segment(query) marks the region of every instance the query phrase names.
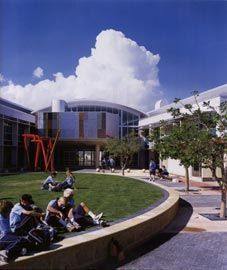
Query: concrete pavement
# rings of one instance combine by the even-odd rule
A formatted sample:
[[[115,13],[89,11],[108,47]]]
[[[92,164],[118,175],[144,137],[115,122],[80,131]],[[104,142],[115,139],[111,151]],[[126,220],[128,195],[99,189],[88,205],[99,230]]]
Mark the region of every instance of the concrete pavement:
[[[179,191],[181,199],[178,213],[175,219],[155,238],[129,254],[126,254],[126,258],[124,262],[119,263],[112,267],[112,269],[135,269],[174,270],[185,269],[192,270],[227,269],[227,220],[221,220],[218,218],[220,202],[220,192],[217,183],[211,182],[202,183],[194,182],[190,182],[190,192],[185,192],[183,182],[177,183],[167,180],[157,180],[158,183],[171,187]],[[147,181],[148,176],[138,170],[127,174]]]

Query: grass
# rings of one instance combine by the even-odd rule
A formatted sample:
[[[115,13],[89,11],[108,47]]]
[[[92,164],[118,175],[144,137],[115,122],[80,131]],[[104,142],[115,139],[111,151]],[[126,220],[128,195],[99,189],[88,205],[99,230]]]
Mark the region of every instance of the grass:
[[[120,176],[95,174],[91,174],[75,173],[76,181],[76,189],[74,193],[74,197],[77,204],[82,201],[86,203],[95,213],[104,212],[106,220],[111,221],[133,214],[152,205],[163,196],[161,189],[143,182],[138,181],[134,179],[125,178]],[[50,200],[62,195],[62,192],[51,192],[40,189],[42,181],[47,177],[47,173],[24,173],[13,175],[0,177],[0,199],[6,199],[10,200],[14,203],[18,202],[19,199],[22,194],[27,193],[31,194],[36,204],[44,210]],[[65,173],[58,173],[57,177],[57,181],[63,181],[65,177]]]

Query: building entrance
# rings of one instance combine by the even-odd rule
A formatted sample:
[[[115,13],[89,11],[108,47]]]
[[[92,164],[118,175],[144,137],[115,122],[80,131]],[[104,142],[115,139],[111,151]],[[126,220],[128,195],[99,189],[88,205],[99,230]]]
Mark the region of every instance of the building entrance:
[[[95,165],[95,151],[89,150],[84,150],[82,151],[78,151],[79,155],[79,166],[82,167],[94,167]]]

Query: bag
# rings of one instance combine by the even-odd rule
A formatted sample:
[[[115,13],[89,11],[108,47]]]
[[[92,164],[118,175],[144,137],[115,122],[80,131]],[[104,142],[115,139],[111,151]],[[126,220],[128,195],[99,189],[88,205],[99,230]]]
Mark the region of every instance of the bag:
[[[38,251],[40,251],[47,250],[49,247],[51,243],[51,233],[48,227],[39,227],[31,229],[28,233],[28,240],[31,244],[34,249]]]

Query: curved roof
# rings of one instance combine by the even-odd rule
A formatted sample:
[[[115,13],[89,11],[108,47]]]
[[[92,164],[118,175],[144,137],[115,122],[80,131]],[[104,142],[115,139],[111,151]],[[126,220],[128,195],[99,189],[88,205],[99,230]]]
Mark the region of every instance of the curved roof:
[[[75,106],[87,106],[91,105],[94,106],[98,106],[109,107],[130,112],[135,114],[135,113],[140,115],[140,117],[145,117],[148,115],[145,113],[127,106],[115,103],[102,100],[81,99],[80,99],[79,99],[68,102],[66,102],[69,109]],[[51,106],[38,110],[35,112],[50,111],[51,111]]]

